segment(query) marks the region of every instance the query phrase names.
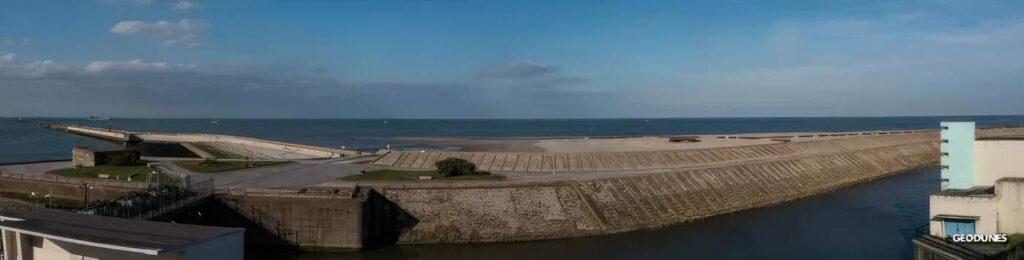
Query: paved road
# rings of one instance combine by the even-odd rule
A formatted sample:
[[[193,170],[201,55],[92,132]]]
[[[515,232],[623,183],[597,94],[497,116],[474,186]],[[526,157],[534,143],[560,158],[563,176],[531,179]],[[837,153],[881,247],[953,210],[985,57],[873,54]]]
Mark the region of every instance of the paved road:
[[[49,171],[59,169],[69,168],[73,166],[72,161],[47,162],[38,163],[18,164],[6,165],[0,166],[0,173],[11,173],[31,175],[44,174]]]
[[[167,161],[163,162],[162,168],[170,174],[177,176],[184,174],[196,176],[212,177],[217,188],[239,187],[252,188],[274,188],[297,187],[308,187],[335,180],[342,177],[358,173],[372,167],[364,165],[340,163],[335,160],[303,160],[288,164],[279,165],[217,173],[192,173]]]

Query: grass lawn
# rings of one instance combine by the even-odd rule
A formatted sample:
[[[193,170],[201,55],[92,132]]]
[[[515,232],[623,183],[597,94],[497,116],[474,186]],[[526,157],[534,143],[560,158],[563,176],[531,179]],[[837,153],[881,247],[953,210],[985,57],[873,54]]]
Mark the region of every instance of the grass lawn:
[[[342,178],[342,180],[349,181],[396,181],[419,180],[419,176],[431,176],[433,180],[503,180],[505,176],[490,174],[492,175],[466,175],[450,177],[445,177],[434,171],[418,171],[396,170],[374,170],[366,173],[347,176]]]
[[[229,171],[250,168],[263,167],[265,166],[282,164],[291,162],[285,161],[225,161],[207,162],[199,160],[189,160],[185,161],[174,161],[173,163],[178,166],[182,167],[192,172],[203,173],[212,173]]]
[[[131,176],[135,176],[132,181],[145,181],[145,175],[150,173],[155,170],[144,165],[120,166],[104,165],[89,167],[69,168],[50,171],[49,173],[66,177],[77,178],[99,178],[99,174],[107,174],[109,179],[127,180]]]

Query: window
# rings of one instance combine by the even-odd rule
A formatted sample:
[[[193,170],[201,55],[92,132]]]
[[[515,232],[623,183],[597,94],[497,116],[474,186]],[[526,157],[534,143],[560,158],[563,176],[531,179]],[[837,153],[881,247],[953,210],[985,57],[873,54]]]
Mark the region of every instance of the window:
[[[942,139],[941,142],[944,143],[949,143],[949,140],[945,139]]]
[[[948,126],[944,126],[940,128],[943,130],[948,130],[949,129]]]
[[[945,156],[949,156],[949,153],[945,152],[943,152],[942,155]]]
[[[949,169],[949,166],[947,165],[943,165],[942,164],[941,169]]]
[[[963,219],[943,219],[945,234],[947,237],[956,234],[975,234],[975,220]]]

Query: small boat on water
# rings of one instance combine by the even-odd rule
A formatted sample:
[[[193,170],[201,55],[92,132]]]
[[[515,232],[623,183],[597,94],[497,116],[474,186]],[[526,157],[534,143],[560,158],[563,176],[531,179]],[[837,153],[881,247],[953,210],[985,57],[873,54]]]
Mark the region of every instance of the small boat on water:
[[[21,117],[20,116],[17,120],[17,122],[31,122],[31,120],[27,120]]]
[[[220,120],[211,120],[213,121],[209,121],[210,124],[218,124]]]
[[[89,116],[88,120],[101,121],[108,121],[112,119],[109,116],[101,118],[102,117],[90,116]]]

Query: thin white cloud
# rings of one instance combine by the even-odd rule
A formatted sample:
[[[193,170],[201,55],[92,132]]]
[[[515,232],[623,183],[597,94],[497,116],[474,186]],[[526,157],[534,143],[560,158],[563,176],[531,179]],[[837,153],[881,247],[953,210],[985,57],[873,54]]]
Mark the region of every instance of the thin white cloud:
[[[0,63],[9,63],[14,61],[16,56],[16,55],[12,53],[9,53],[2,56],[0,56]]]
[[[0,46],[7,47],[21,47],[28,46],[32,43],[32,39],[26,38],[2,37],[1,39],[0,37]]]
[[[196,67],[195,65],[171,64],[164,62],[159,62],[147,63],[137,59],[136,60],[126,61],[94,61],[84,67],[84,72],[95,73],[99,73],[117,70],[120,71],[164,71]]]
[[[947,43],[964,44],[1018,44],[1024,41],[1024,23],[1015,23],[1012,24],[980,30],[976,32],[964,33],[953,33],[938,34],[932,37],[938,41]]]
[[[478,73],[478,77],[487,78],[528,78],[556,72],[559,68],[555,66],[543,64],[534,61],[526,60],[515,60],[495,65]]]
[[[187,18],[176,22],[160,21],[154,22],[132,21],[121,21],[108,30],[112,33],[126,35],[149,35],[160,40],[163,45],[168,46],[186,46],[193,47],[201,45],[201,39],[200,34],[206,26],[206,21],[192,20]]]
[[[16,59],[16,55],[12,53],[9,53],[0,57],[0,78],[6,77],[9,78],[32,78],[44,76],[53,73],[68,71],[69,67],[49,60],[41,60],[25,62],[20,62]]]
[[[112,3],[121,3],[140,4],[148,4],[152,3],[152,0],[102,0],[103,2]]]
[[[202,5],[194,2],[186,1],[180,1],[175,4],[172,7],[173,10],[182,11],[197,9],[202,7]]]

